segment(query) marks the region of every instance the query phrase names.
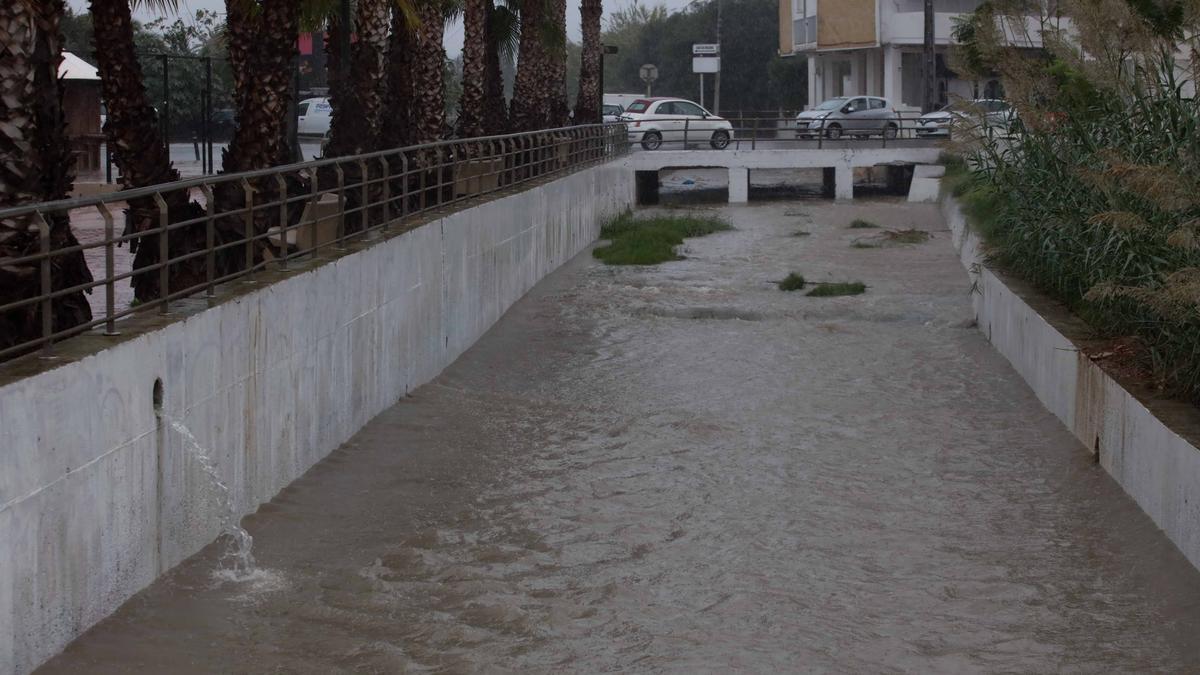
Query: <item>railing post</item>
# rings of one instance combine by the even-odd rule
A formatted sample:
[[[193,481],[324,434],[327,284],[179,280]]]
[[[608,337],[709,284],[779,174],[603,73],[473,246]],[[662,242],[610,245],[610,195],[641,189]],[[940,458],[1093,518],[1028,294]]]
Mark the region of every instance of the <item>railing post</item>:
[[[210,184],[206,183],[199,186],[205,198],[206,206],[206,253],[205,257],[206,273],[206,296],[210,298],[215,297],[215,226],[214,217],[215,207],[213,190]]]
[[[50,228],[43,214],[38,210],[35,214],[39,233],[41,258],[40,263],[41,316],[43,345],[41,349],[48,354],[52,343],[53,327],[52,303],[51,246]]]
[[[752,133],[752,150],[756,150],[757,137],[759,118],[755,117],[753,122]]]
[[[382,231],[386,233],[389,228],[390,220],[391,182],[390,161],[386,155],[381,155],[379,158],[382,170],[383,187],[382,216]]]
[[[361,199],[362,203],[360,208],[361,230],[364,234],[370,229],[369,208],[370,201],[369,194],[369,173],[367,164],[364,159],[358,159],[357,164],[360,171],[361,183]]]
[[[244,193],[244,198],[246,206],[244,216],[244,235],[245,269],[248,274],[254,265],[253,215],[254,205],[254,188],[247,179],[243,178],[241,181]]]
[[[156,191],[153,196],[159,211],[159,238],[158,242],[159,264],[159,298],[161,302],[159,309],[159,314],[167,314],[169,310],[169,255],[168,206],[160,191]]]
[[[287,270],[288,254],[288,244],[287,240],[288,230],[288,193],[286,181],[280,172],[275,175],[280,202],[279,209],[279,228],[280,240],[279,244],[280,260],[280,269]]]
[[[401,165],[402,170],[400,204],[400,214],[399,218],[401,226],[403,227],[403,222],[407,215],[408,197],[409,169],[408,164],[408,152],[401,152]]]
[[[96,206],[104,222],[105,262],[105,336],[115,336],[119,334],[116,330],[114,317],[115,309],[115,256],[113,239],[115,235],[113,216],[106,203],[100,201]]]
[[[337,243],[337,250],[344,250],[345,246],[346,213],[345,180],[344,171],[339,161],[334,164],[337,183],[338,197],[338,216],[336,237]]]
[[[688,140],[689,126],[690,120],[685,118],[684,123],[684,131],[683,146],[683,150],[688,150]]]

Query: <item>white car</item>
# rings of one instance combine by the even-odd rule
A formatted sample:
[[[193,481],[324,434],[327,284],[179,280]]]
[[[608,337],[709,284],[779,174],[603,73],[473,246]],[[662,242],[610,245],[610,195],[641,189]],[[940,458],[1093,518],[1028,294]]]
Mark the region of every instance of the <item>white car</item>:
[[[602,105],[602,121],[605,123],[613,123],[621,121],[621,117],[625,110],[620,105],[614,104],[608,104],[606,103]]]
[[[796,118],[796,138],[817,138],[823,136],[835,141],[845,135],[858,136],[881,135],[889,140],[897,137],[900,127],[899,115],[887,99],[871,96],[834,97],[809,110],[799,113]]]
[[[622,118],[626,122],[630,141],[641,144],[644,150],[657,150],[665,143],[676,143],[682,148],[686,142],[708,142],[713,149],[725,149],[733,138],[733,127],[730,122],[709,112],[694,102],[676,98],[642,98],[634,101],[627,107]]]
[[[305,99],[298,104],[298,115],[297,132],[299,136],[314,137],[323,137],[328,134],[331,122],[332,107],[327,97]]]
[[[915,129],[918,137],[950,137],[952,127],[956,124],[968,123],[972,120],[980,120],[984,127],[994,127],[1009,128],[1015,116],[1014,110],[1008,102],[996,99],[981,99],[973,101],[955,101],[934,112],[923,115],[917,120]]]

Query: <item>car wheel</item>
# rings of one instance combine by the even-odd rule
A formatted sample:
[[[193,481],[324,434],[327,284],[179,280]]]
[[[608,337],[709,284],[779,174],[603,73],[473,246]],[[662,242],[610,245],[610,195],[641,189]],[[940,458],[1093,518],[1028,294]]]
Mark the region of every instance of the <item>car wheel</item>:
[[[652,131],[645,133],[641,142],[643,149],[648,151],[657,150],[662,144],[662,137],[660,133]]]
[[[728,132],[723,130],[715,131],[710,142],[711,147],[718,150],[722,150],[727,147],[730,141],[730,136]]]
[[[826,132],[827,138],[831,140],[837,140],[841,138],[842,134],[842,130],[840,126],[835,124],[829,127]]]
[[[898,135],[898,126],[894,123],[888,123],[884,129],[884,138],[890,140],[896,139]]]

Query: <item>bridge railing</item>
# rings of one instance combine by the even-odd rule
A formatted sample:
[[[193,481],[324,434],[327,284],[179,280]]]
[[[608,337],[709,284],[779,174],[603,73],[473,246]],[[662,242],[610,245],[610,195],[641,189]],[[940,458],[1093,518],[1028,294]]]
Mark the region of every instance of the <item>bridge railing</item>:
[[[941,120],[925,118],[918,112],[894,112],[889,110],[877,117],[858,120],[834,119],[799,119],[794,115],[735,115],[717,119],[692,116],[642,118],[629,121],[629,140],[646,150],[739,149],[811,149],[861,147],[923,147],[977,133],[998,134],[1007,133],[1003,123],[965,116]]]
[[[21,288],[0,288],[0,332],[0,361],[39,350],[49,351],[54,344],[84,332],[118,335],[122,319],[149,312],[169,313],[172,304],[190,296],[214,297],[217,286],[266,270],[285,270],[393,228],[403,228],[421,214],[546,178],[579,170],[628,152],[628,137],[623,124],[577,126],[526,133],[448,141],[187,180],[89,197],[0,209],[0,220],[25,236],[19,257],[0,258],[5,270],[30,281]],[[77,264],[81,255],[92,280],[75,283],[63,281],[57,272]],[[92,318],[63,324],[55,315],[67,303],[78,316],[83,293]],[[69,221],[80,243],[53,249],[65,220]]]

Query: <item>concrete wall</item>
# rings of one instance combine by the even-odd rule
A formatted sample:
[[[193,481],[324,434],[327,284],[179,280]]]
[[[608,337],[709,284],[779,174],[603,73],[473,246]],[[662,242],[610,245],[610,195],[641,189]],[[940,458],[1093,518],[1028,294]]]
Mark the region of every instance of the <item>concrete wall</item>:
[[[1191,405],[1132,394],[1081,351],[1069,336],[1083,334],[1084,327],[1076,320],[1061,315],[1064,311],[1016,281],[1007,280],[982,264],[980,237],[967,227],[964,215],[954,199],[943,200],[943,211],[963,263],[975,284],[974,305],[980,329],[1021,375],[1048,410],[1055,414],[1089,451],[1098,452],[1098,461],[1193,563],[1200,569],[1200,452],[1195,445],[1200,436],[1200,412]]]
[[[180,433],[158,419],[152,401],[155,380],[163,381],[163,411],[185,425],[211,456],[239,514],[250,513],[357,431],[367,421],[450,364],[535,283],[594,240],[603,221],[633,204],[633,171],[608,164],[475,206],[227,301],[74,362],[0,388],[0,673],[28,672],[161,574],[213,540],[220,533],[221,499]]]

